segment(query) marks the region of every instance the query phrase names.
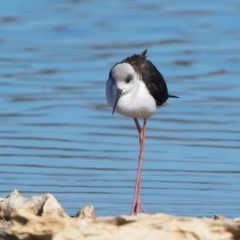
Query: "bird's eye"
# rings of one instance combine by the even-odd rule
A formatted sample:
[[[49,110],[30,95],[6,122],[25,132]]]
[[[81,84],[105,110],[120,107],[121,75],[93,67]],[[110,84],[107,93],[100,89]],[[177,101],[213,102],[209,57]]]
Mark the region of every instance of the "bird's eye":
[[[128,83],[133,79],[133,75],[129,74],[125,80],[126,83]]]

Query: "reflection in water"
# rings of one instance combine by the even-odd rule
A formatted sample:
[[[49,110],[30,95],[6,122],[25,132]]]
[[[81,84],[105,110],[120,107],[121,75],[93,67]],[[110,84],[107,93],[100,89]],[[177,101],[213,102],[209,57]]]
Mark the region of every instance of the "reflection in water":
[[[160,109],[148,122],[145,157],[143,169],[142,202],[149,213],[160,212],[180,215],[209,216],[217,213],[232,217],[239,216],[236,212],[238,204],[240,180],[239,175],[240,110],[239,57],[239,11],[236,0],[232,0],[227,4],[219,1],[209,4],[203,4],[199,1],[190,6],[188,2],[160,3],[153,1],[147,4],[141,1],[137,3],[116,1],[103,7],[96,2],[72,1],[63,1],[56,5],[45,1],[20,4],[4,2],[0,12],[1,35],[0,40],[0,179],[0,194],[4,197],[16,187],[24,196],[40,195],[47,192],[53,193],[70,215],[74,215],[81,206],[91,203],[96,207],[96,215],[128,214],[131,204],[138,157],[138,137],[133,121],[117,115],[112,116],[105,99],[105,85],[110,67],[119,60],[148,48],[148,56],[160,70],[167,82],[169,91],[181,97],[179,101],[171,101],[170,106]]]

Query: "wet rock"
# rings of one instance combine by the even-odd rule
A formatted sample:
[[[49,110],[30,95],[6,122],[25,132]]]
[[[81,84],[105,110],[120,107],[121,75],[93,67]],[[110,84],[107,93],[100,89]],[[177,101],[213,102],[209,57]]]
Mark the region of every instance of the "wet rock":
[[[18,239],[31,240],[33,239],[44,240],[48,239],[61,240],[85,239],[90,240],[155,240],[163,239],[172,240],[216,240],[231,240],[240,238],[240,225],[236,223],[218,219],[218,221],[207,219],[177,217],[160,214],[149,215],[145,214],[134,216],[125,216],[85,219],[62,217],[56,215],[44,216],[37,216],[30,212],[21,209],[12,214],[12,226],[6,230],[8,239]]]

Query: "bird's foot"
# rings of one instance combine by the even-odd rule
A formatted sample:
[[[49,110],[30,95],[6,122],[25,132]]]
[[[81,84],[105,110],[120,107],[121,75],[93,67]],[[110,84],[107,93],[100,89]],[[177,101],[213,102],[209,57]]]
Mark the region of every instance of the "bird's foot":
[[[137,213],[141,210],[143,213],[147,213],[146,212],[142,205],[140,201],[136,201],[135,205],[133,207],[130,215],[134,215],[139,214]]]

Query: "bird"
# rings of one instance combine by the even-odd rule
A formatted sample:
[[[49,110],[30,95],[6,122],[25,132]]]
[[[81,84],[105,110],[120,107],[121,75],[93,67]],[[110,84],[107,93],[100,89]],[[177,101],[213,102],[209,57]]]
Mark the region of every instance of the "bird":
[[[135,54],[117,63],[111,68],[106,85],[106,98],[108,103],[112,109],[112,116],[115,111],[122,115],[133,119],[135,123],[139,136],[140,150],[138,160],[138,167],[133,200],[132,207],[130,215],[138,214],[140,210],[144,213],[146,212],[142,205],[140,197],[142,164],[143,162],[147,120],[156,112],[157,108],[168,105],[167,98],[180,98],[177,96],[169,94],[166,83],[162,75],[151,61],[147,60],[147,49],[140,54]],[[143,119],[143,126],[141,129],[138,119]]]

